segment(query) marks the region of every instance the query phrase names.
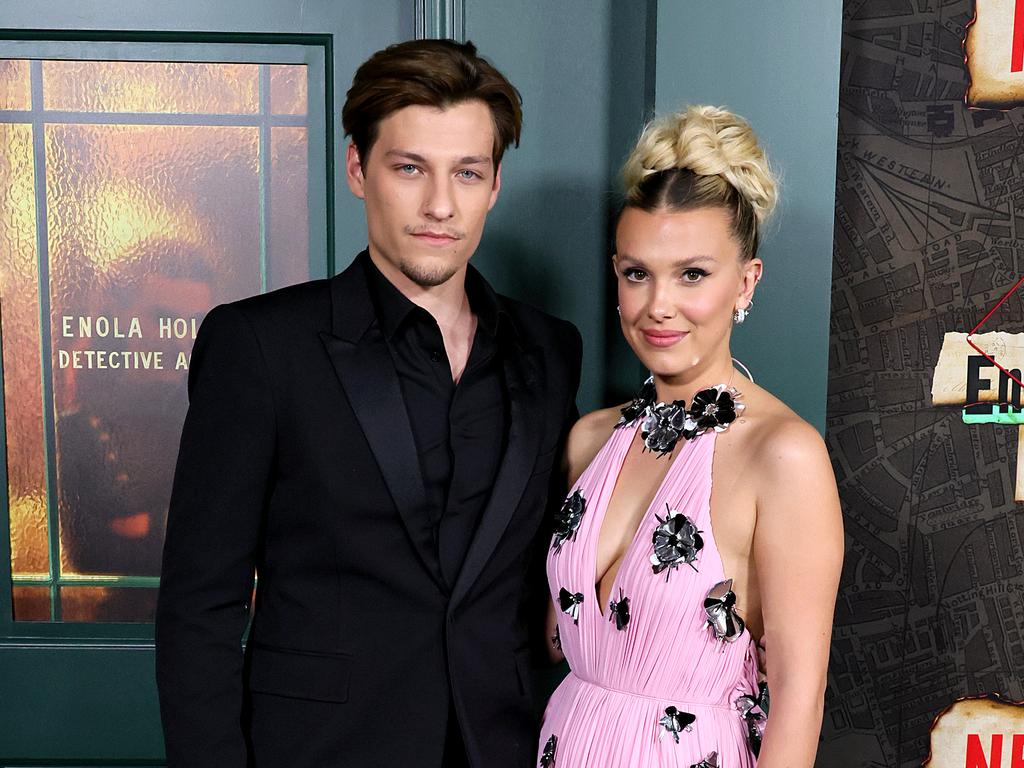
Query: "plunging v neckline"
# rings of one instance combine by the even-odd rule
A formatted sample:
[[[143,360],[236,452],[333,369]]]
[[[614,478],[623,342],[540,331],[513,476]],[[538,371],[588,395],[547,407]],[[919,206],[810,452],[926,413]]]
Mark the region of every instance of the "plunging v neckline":
[[[632,426],[617,428],[631,432],[628,440],[623,440],[625,447],[614,446],[621,452],[614,457],[615,462],[613,466],[615,479],[611,491],[606,500],[595,513],[593,524],[596,528],[596,536],[594,540],[593,554],[588,565],[591,576],[591,589],[598,615],[605,620],[609,616],[604,612],[597,575],[597,564],[602,533],[607,511],[615,495],[627,456],[637,438],[643,420],[638,418]],[[610,585],[609,597],[614,600],[621,572],[636,545],[642,531],[646,531],[646,525],[655,503],[668,482],[681,456],[692,444],[693,440],[681,440],[677,445],[678,451],[669,456],[670,463],[666,472],[657,485],[643,513],[640,517],[632,538],[621,555],[621,560]]]

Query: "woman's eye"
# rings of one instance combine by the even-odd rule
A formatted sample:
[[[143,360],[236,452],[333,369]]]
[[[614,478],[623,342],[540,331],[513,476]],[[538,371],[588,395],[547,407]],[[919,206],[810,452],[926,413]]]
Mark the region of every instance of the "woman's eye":
[[[633,267],[629,267],[624,269],[622,273],[627,280],[633,282],[640,282],[646,279],[647,273],[641,269]]]
[[[708,274],[708,273],[701,269],[688,269],[683,272],[683,278],[685,282],[695,283],[699,281]]]

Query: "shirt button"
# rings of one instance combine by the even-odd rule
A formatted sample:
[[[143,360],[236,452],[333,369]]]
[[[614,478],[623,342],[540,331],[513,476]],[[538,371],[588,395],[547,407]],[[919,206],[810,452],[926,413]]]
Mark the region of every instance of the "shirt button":
[[[430,353],[430,359],[436,363],[442,361],[442,356],[440,352],[435,350]]]

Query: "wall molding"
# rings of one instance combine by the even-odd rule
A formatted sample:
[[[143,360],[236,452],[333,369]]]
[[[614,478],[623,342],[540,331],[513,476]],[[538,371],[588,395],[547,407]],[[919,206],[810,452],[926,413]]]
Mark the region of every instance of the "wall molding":
[[[415,0],[415,33],[417,39],[439,39],[448,38],[461,42],[465,42],[465,0]]]

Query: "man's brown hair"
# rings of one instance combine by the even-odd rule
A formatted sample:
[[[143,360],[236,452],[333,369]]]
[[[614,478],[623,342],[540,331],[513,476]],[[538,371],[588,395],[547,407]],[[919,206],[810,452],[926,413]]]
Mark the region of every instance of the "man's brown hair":
[[[357,69],[342,112],[344,133],[351,136],[365,169],[369,151],[376,141],[379,122],[394,112],[408,106],[431,106],[443,109],[470,100],[482,100],[491,110],[494,128],[493,162],[497,169],[504,151],[511,144],[518,146],[522,120],[521,97],[517,89],[485,59],[478,55],[473,43],[431,39],[411,41],[392,45],[374,54]]]

